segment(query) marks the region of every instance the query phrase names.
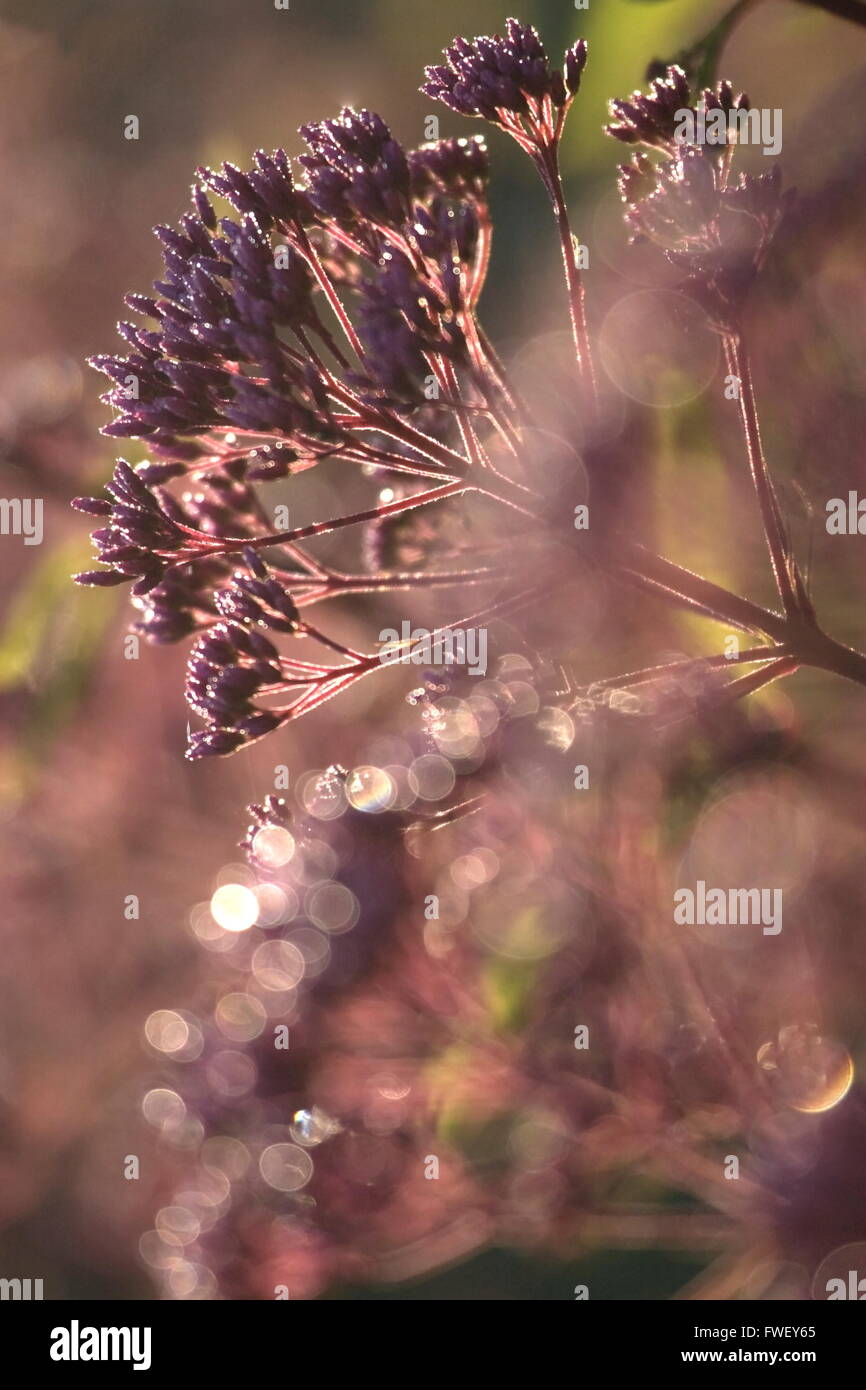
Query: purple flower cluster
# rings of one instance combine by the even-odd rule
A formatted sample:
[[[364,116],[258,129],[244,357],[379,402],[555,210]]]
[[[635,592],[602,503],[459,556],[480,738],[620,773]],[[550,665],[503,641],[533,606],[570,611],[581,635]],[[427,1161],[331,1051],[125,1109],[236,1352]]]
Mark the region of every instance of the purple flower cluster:
[[[109,568],[77,575],[78,582],[103,586],[117,584],[131,578],[135,579],[134,592],[142,595],[159,582],[165,572],[165,561],[160,557],[163,551],[177,551],[184,543],[183,531],[168,513],[165,503],[158,493],[152,491],[129,464],[120,459],[116,466],[112,482],[105,487],[110,499],[76,498],[72,505],[85,513],[105,518],[108,524],[92,533],[98,560]]]
[[[700,109],[693,104],[689,84],[683,70],[674,66],[652,83],[648,94],[634,93],[628,101],[616,100],[610,103],[613,119],[606,132],[623,143],[640,145],[666,156],[659,164],[640,151],[619,170],[619,189],[627,206],[626,219],[636,237],[656,243],[670,262],[685,272],[684,288],[702,305],[714,326],[724,334],[736,325],[743,302],[763,262],[792,194],[783,194],[778,165],[763,175],[742,174],[731,180],[731,137],[720,143],[689,144],[676,136],[677,113],[732,112],[749,109],[746,96],[736,96],[729,82],[702,92]]]
[[[184,465],[219,467],[228,462],[246,462],[250,476],[278,476],[325,455],[365,453],[357,428],[343,422],[357,401],[357,381],[376,391],[380,361],[386,356],[390,374],[416,375],[425,350],[461,351],[462,325],[440,320],[468,307],[468,290],[478,288],[468,270],[477,247],[487,169],[483,143],[451,140],[416,151],[409,158],[377,115],[344,111],[338,119],[303,128],[313,154],[301,157],[307,173],[306,189],[295,190],[285,153],[257,154],[255,169],[245,173],[230,165],[200,174],[211,191],[233,203],[241,220],[219,219],[201,186],[194,190],[195,213],[184,216],[179,229],[158,227],[166,267],[153,297],[130,295],[127,304],[157,321],[152,331],[123,322],[119,329],[133,351],[126,357],[96,357],[92,363],[116,383],[105,398],[118,416],[104,431],[113,436],[146,438],[153,453],[167,461],[160,480],[185,472]],[[362,299],[358,314],[373,320],[368,355],[357,336],[349,335],[362,360],[352,368],[322,320],[317,302],[322,288],[333,306],[333,289],[320,259],[336,248],[355,265],[354,283]],[[399,330],[388,354],[382,354],[382,304]],[[225,446],[240,433],[264,437],[264,445],[233,451]],[[330,357],[343,371],[342,385],[324,359]]]
[[[201,635],[193,647],[187,669],[186,698],[191,709],[206,721],[206,727],[191,735],[188,757],[194,759],[213,754],[226,755],[274,730],[281,723],[281,714],[252,704],[253,697],[283,687],[284,671],[278,649],[261,629],[266,628],[284,633],[296,633],[300,624],[299,613],[291,596],[254,551],[247,549],[242,553],[247,568],[235,571],[231,584],[215,592],[215,604],[221,619]]]
[[[110,498],[74,498],[72,506],[89,515],[104,517],[108,524],[92,533],[97,559],[108,568],[76,575],[77,582],[102,587],[134,579],[133,599],[156,592],[163,606],[177,600],[181,608],[190,607],[182,598],[190,593],[191,577],[186,563],[222,555],[224,545],[214,540],[227,525],[242,533],[253,521],[254,502],[249,486],[225,473],[208,476],[202,491],[179,499],[156,480],[183,470],[181,465],[147,465],[136,470],[123,460],[118,460],[111,483],[105,486]],[[224,573],[224,565],[209,563],[206,572],[212,577]],[[235,549],[243,544],[242,535],[234,537],[228,549]],[[156,641],[170,640],[166,633],[152,632]],[[202,582],[203,573],[196,573],[196,582]],[[181,571],[180,582],[174,578]]]
[[[534,27],[509,18],[505,36],[482,36],[470,41],[458,36],[444,52],[446,63],[426,68],[426,81],[421,90],[462,115],[477,117],[508,126],[513,118],[538,114],[546,104],[564,109],[578,91],[587,53],[586,42],[580,40],[565,54],[564,73],[551,68],[547,54]]]
[[[291,532],[272,533],[253,485],[294,474],[325,459],[439,482],[446,490],[471,467],[454,399],[479,411],[506,407],[498,371],[484,350],[473,312],[486,274],[489,237],[487,152],[482,139],[447,139],[405,152],[379,115],[344,110],[336,119],[304,126],[303,180],[297,187],[285,152],[257,153],[252,169],[200,170],[191,210],[176,228],[158,227],[165,267],[152,296],[130,295],[126,303],[156,326],[119,325],[130,353],[92,359],[113,383],[105,398],[117,413],[106,434],[145,439],[152,458],[134,468],[121,460],[104,498],[76,498],[76,507],[107,522],[93,536],[99,568],[77,576],[80,583],[102,586],[133,580],[139,631],[155,642],[173,642],[197,631],[208,635],[226,616],[236,625],[234,644],[243,658],[240,672],[194,668],[187,691],[192,707],[210,721],[192,754],[230,751],[280,720],[250,709],[252,672],[238,632],[265,624],[293,633],[296,608],[281,580],[298,579],[301,598],[317,591],[324,572]],[[283,542],[292,546],[294,568],[268,575],[256,549]],[[332,524],[374,523],[380,512],[375,508]],[[236,215],[219,217],[210,196],[230,203]],[[324,522],[303,532],[306,537],[332,529]],[[310,665],[309,670],[326,682],[329,668]],[[326,321],[336,316],[341,344]],[[414,506],[413,494],[401,494],[403,508]],[[213,661],[220,645],[195,660]]]
[[[609,103],[613,119],[606,128],[608,134],[626,144],[641,144],[673,156],[681,149],[676,137],[677,118],[685,110],[697,115],[698,107],[694,105],[690,83],[682,68],[673,64],[663,75],[653,80],[648,93],[634,92],[628,100],[614,99]],[[701,109],[706,113],[721,111],[726,114],[749,108],[748,98],[742,94],[735,96],[730,82],[722,81],[713,89],[707,88],[702,91],[700,99]],[[714,148],[723,151],[725,143]]]
[[[307,196],[318,214],[348,230],[354,226],[366,231],[368,225],[401,229],[411,216],[411,174],[406,153],[380,116],[365,110],[355,112],[346,107],[337,119],[303,125],[300,131],[311,152],[300,156],[299,161],[307,174]]]
[[[195,643],[188,665],[186,697],[191,709],[207,721],[207,728],[193,733],[190,746],[190,757],[200,757],[207,753],[223,754],[233,752],[245,742],[261,737],[278,726],[280,717],[252,705],[252,698],[263,689],[279,684],[282,678],[277,648],[262,634],[235,622],[216,624]]]

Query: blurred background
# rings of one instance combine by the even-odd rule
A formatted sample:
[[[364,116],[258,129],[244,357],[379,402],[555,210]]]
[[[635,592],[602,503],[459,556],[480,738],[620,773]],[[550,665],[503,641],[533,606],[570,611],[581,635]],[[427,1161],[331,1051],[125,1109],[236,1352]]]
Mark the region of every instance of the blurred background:
[[[272,788],[275,750],[267,745],[222,763],[185,763],[184,650],[143,648],[138,660],[125,659],[126,593],[75,590],[68,576],[88,563],[87,523],[68,510],[70,496],[99,490],[116,452],[98,432],[107,417],[87,355],[113,351],[124,292],[147,290],[160,265],[152,224],[179,218],[196,164],[246,163],[256,147],[298,149],[297,127],[353,103],[378,110],[407,145],[421,143],[431,113],[445,136],[471,127],[417,93],[423,70],[455,34],[494,32],[514,8],[494,0],[293,0],[286,11],[261,0],[150,0],[146,7],[101,0],[3,0],[0,4],[0,175],[5,192],[0,283],[0,493],[45,499],[44,543],[29,548],[13,535],[0,541],[0,641],[2,901],[0,968],[0,1275],[45,1278],[46,1298],[152,1297],[151,1276],[137,1249],[176,1162],[141,1118],[141,1092],[153,1066],[141,1030],[152,1011],[193,1001],[211,962],[189,929],[190,906],[207,895],[242,832],[242,805]],[[864,204],[866,148],[862,115],[866,30],[790,0],[748,5],[722,49],[718,75],[784,116],[783,173],[802,195],[802,219],[780,246],[753,309],[756,375],[767,443],[831,633],[863,647],[863,539],[826,536],[823,504],[863,483]],[[660,343],[627,306],[659,284],[626,249],[614,176],[623,150],[601,134],[609,99],[643,86],[650,62],[673,59],[703,38],[730,7],[701,0],[597,0],[584,12],[563,0],[522,0],[518,17],[537,24],[553,60],[581,34],[590,40],[590,61],[563,150],[574,227],[590,249],[589,310],[607,373],[630,401],[651,407],[631,509],[643,536],[673,557],[767,602],[771,598],[758,529],[730,474],[740,446],[720,398],[716,345],[707,336],[680,356],[671,397],[656,398]],[[832,1034],[856,1061],[863,1048],[862,855],[863,691],[804,672],[756,701],[739,735],[757,755],[795,763],[808,844],[826,856],[806,970]],[[481,316],[506,355],[528,340],[543,363],[547,337],[566,328],[554,232],[532,170],[509,140],[492,133],[494,253]],[[411,1298],[568,1299],[590,1256],[490,1249],[401,1290]],[[594,1297],[669,1297],[700,1273],[708,1255],[665,1248],[663,1241],[606,1243],[603,1223],[591,1257]],[[278,756],[291,767],[324,767],[387,715],[387,699],[372,690],[346,708],[330,705],[283,738]],[[595,648],[576,657],[590,675],[631,669],[658,650],[639,609],[624,631],[598,631]],[[669,836],[714,787],[720,764],[697,743],[659,815]],[[706,631],[684,619],[661,645],[714,650]],[[141,1180],[122,1180],[123,1156],[141,1155]],[[123,916],[127,895],[140,897],[138,920]],[[123,138],[128,115],[139,117],[139,140]],[[773,806],[787,797],[772,781]]]

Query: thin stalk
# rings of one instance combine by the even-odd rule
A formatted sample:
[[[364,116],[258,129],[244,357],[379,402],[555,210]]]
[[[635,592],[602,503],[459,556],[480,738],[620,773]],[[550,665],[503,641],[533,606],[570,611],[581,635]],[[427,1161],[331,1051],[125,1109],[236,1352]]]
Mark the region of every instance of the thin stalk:
[[[299,246],[302,254],[307,261],[338,321],[343,332],[359,360],[364,361],[363,347],[330,277],[324,267],[316,250],[313,246],[304,230],[299,228]]]
[[[717,700],[734,700],[758,691],[781,677],[794,672],[800,664],[795,656],[786,656],[762,665],[756,670],[727,683],[711,697]]]
[[[634,573],[695,602],[718,618],[744,630],[759,631],[783,643],[788,639],[788,626],[784,617],[728,590],[635,543],[624,543],[617,557],[617,562],[623,569]]]
[[[768,662],[789,654],[784,648],[763,646],[750,649],[729,657],[723,654],[679,660],[592,682],[589,688],[593,690],[622,688],[655,682],[669,676],[685,674],[687,671],[720,668],[729,666]]]
[[[562,186],[557,146],[553,145],[546,153],[547,182],[552,201],[560,242],[568,293],[570,315],[577,359],[581,375],[594,402],[596,395],[596,384],[592,354],[585,314],[585,294],[582,277],[575,255],[575,240],[572,232]]]
[[[478,570],[432,573],[419,572],[405,573],[386,573],[374,575],[337,575],[324,579],[311,575],[300,578],[294,576],[287,582],[298,608],[308,607],[326,600],[354,595],[414,589],[454,588],[507,579],[511,571],[490,568]]]
[[[176,563],[183,564],[195,560],[238,551],[248,548],[254,550],[270,546],[285,545],[359,524],[392,516],[440,501],[467,490],[466,484],[454,482],[446,485],[345,516],[330,519],[325,522],[315,522],[293,530],[249,538],[220,537],[217,542],[206,547],[202,546],[190,553],[181,553],[172,557]],[[191,533],[202,536],[206,533]]]
[[[776,583],[786,612],[789,616],[799,611],[797,592],[792,578],[789,543],[778,502],[768,470],[761,441],[756,401],[749,358],[742,333],[730,337],[729,348],[732,368],[740,383],[740,407],[749,464]]]

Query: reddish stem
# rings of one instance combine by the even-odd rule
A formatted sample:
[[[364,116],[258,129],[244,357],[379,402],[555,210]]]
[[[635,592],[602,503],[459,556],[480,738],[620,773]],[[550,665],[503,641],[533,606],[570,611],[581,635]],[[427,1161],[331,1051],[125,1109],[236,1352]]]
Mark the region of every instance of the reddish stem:
[[[799,611],[798,599],[792,576],[789,542],[776,495],[767,467],[761,441],[756,402],[749,358],[742,334],[731,335],[728,343],[731,365],[740,382],[740,409],[749,463],[775,579],[786,612],[789,616]]]

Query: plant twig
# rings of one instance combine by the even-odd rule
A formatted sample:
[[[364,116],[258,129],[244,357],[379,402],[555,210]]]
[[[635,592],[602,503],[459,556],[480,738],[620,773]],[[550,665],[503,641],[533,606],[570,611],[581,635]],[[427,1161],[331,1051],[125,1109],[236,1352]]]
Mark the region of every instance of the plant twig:
[[[732,368],[740,383],[739,401],[749,464],[776,583],[785,611],[789,616],[801,610],[794,578],[790,543],[763,452],[749,356],[742,333],[729,336],[728,345]]]

